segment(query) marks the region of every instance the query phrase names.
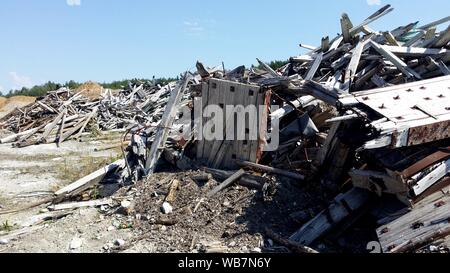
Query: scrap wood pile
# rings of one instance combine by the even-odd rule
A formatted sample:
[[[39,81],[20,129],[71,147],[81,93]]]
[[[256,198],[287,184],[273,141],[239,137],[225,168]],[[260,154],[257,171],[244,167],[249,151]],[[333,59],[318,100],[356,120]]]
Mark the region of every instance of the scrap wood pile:
[[[80,137],[82,133],[97,129],[104,131],[118,129],[126,129],[132,125],[156,122],[161,118],[164,107],[169,98],[171,88],[173,88],[174,83],[162,86],[155,82],[144,82],[134,81],[120,91],[100,88],[102,87],[96,84],[101,90],[72,90],[64,87],[58,90],[48,92],[46,96],[39,98],[35,103],[25,107],[17,109],[0,120],[0,128],[12,133],[0,140],[1,143],[12,143],[16,147],[23,147],[38,144],[55,142],[59,144],[71,138],[76,139]]]
[[[450,75],[450,26],[439,32],[436,27],[450,21],[450,16],[422,26],[417,22],[383,32],[372,30],[368,25],[394,10],[388,5],[369,17],[356,26],[345,13],[341,19],[342,34],[334,38],[324,37],[318,47],[300,45],[310,49],[308,53],[294,57],[282,68],[275,70],[259,60],[260,66],[247,69],[242,66],[229,71],[222,67],[210,69],[198,62],[196,73],[187,72],[179,81],[164,88],[154,89],[151,96],[140,94],[138,87],[125,96],[109,96],[110,103],[118,106],[116,99],[122,102],[139,97],[138,109],[147,114],[144,122],[135,122],[128,132],[132,137],[124,158],[56,192],[58,202],[65,200],[108,177],[115,176],[120,183],[146,181],[162,168],[172,166],[182,170],[201,170],[213,174],[217,185],[204,192],[204,202],[216,198],[236,184],[275,194],[281,183],[293,183],[301,193],[319,201],[301,208],[293,202],[292,209],[302,210],[295,214],[303,225],[288,238],[279,236],[269,231],[260,231],[280,243],[305,252],[314,252],[309,248],[330,243],[329,234],[334,234],[332,244],[344,247],[339,235],[360,222],[370,218],[372,239],[379,242],[375,250],[386,252],[414,251],[450,234],[448,202],[449,138],[450,109],[449,105]],[[200,101],[202,111],[211,105],[262,106],[258,116],[246,121],[242,130],[245,140],[228,140],[234,113],[226,113],[220,119],[225,126],[218,130],[224,139],[209,140],[198,137],[203,125],[215,117],[205,115],[194,119],[195,103]],[[271,134],[279,129],[279,145],[273,150],[264,149],[272,143]],[[196,205],[177,204],[175,200],[165,200],[162,211],[174,207]],[[252,128],[256,130],[256,139],[250,137]],[[180,187],[168,189],[168,195]],[[152,200],[158,208],[161,200]]]
[[[277,105],[281,108],[267,114],[267,124],[274,126],[278,118],[280,127],[280,144],[275,151],[263,152],[258,144],[267,141],[265,134],[260,134],[255,147],[251,139],[243,142],[206,141],[193,138],[183,140],[181,146],[163,146],[171,132],[160,128],[162,139],[155,138],[147,147],[150,151],[145,158],[142,148],[140,167],[143,175],[150,175],[155,169],[155,158],[160,158],[162,145],[166,159],[182,169],[206,166],[216,172],[220,169],[240,169],[237,173],[230,172],[210,195],[225,189],[248,174],[268,173],[292,179],[321,188],[324,196],[332,197],[330,207],[319,213],[291,236],[289,241],[311,246],[342,223],[353,223],[365,215],[371,215],[380,225],[408,220],[412,230],[406,235],[399,230],[382,229],[377,235],[383,252],[411,251],[422,246],[423,241],[415,242],[414,237],[425,232],[428,239],[446,237],[449,224],[447,212],[433,214],[417,228],[414,224],[424,214],[417,213],[424,202],[436,202],[431,196],[448,185],[449,129],[450,112],[448,96],[450,85],[450,26],[439,32],[436,27],[449,21],[450,16],[422,26],[417,22],[379,33],[367,25],[393,11],[389,5],[384,7],[358,25],[354,25],[346,14],[341,17],[342,34],[332,39],[323,38],[319,47],[310,47],[309,53],[291,58],[288,64],[276,71],[260,61],[260,67],[247,70],[241,67],[231,71],[208,71],[199,62],[196,67],[203,82],[191,86],[202,98],[204,107],[210,104]],[[163,126],[177,125],[173,114]],[[247,92],[250,98],[235,96],[237,92]],[[386,206],[391,213],[381,210],[379,206]],[[394,243],[385,237],[397,239]],[[428,206],[440,208],[436,203]],[[189,150],[191,142],[194,147]]]

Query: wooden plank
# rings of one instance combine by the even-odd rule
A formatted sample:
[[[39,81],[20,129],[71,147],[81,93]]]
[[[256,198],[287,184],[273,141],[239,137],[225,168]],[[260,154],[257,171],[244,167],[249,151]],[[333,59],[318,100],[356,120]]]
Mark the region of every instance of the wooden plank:
[[[347,14],[345,13],[344,13],[341,18],[340,21],[342,33],[342,35],[344,39],[344,43],[349,43],[351,39],[350,30],[353,26]]]
[[[212,165],[215,169],[221,166],[225,159],[226,157],[227,159],[232,157],[234,152],[233,145],[234,141],[232,140],[227,140],[228,136],[232,137],[234,129],[233,124],[235,124],[235,122],[231,119],[234,119],[234,115],[229,115],[226,124],[227,132],[225,136],[225,140],[223,142]],[[227,164],[231,164],[230,162],[226,162]]]
[[[390,45],[395,46],[400,46],[399,42],[398,42],[392,34],[391,32],[387,31],[388,32],[383,32],[383,35],[386,40]]]
[[[322,52],[327,52],[330,48],[330,41],[329,36],[325,36],[327,37],[323,37],[321,41],[321,48]]]
[[[245,173],[246,172],[242,169],[241,169],[235,173],[230,177],[212,190],[207,194],[208,198],[210,198],[212,197],[224,189],[228,187],[242,177]]]
[[[441,196],[437,198],[431,196],[422,201],[420,205],[416,206],[412,211],[385,225],[380,226],[376,231],[377,234],[384,253],[395,252],[401,252],[405,251],[404,246],[413,244],[413,249],[416,244],[413,242],[418,238],[435,234],[441,229],[450,227],[450,223],[446,221],[439,222],[439,220],[446,219],[450,219],[450,198],[447,194],[437,193]]]
[[[98,115],[97,114],[97,113],[99,109],[98,107],[94,107],[94,108],[90,114],[88,116],[84,122],[81,128],[78,133],[74,136],[75,139],[79,138],[82,134],[86,126],[87,126],[91,119]]]
[[[298,243],[287,239],[282,238],[281,236],[277,234],[270,230],[266,227],[265,232],[267,236],[277,243],[285,246],[299,253],[307,253],[311,254],[320,253],[315,250],[311,248]]]
[[[178,85],[171,93],[170,98],[165,108],[165,110],[159,126],[156,131],[155,138],[153,142],[147,157],[145,166],[147,175],[154,173],[157,163],[163,151],[162,147],[165,145],[168,136],[169,130],[172,125],[176,115],[177,111],[177,106],[180,102],[183,94],[185,90],[190,79],[187,72],[184,77]]]
[[[438,48],[446,46],[450,41],[450,24],[445,31],[441,32],[441,33],[437,40],[433,45],[432,47]]]
[[[57,117],[56,117],[52,123],[45,127],[45,130],[42,136],[41,137],[41,141],[39,142],[46,142],[46,138],[50,135],[51,132],[57,125],[62,119],[65,116],[66,112],[67,111],[61,111],[63,112],[59,113]]]
[[[258,150],[260,147],[261,143],[265,143],[265,138],[267,131],[267,119],[268,113],[268,109],[266,106],[267,101],[266,100],[266,91],[262,89],[257,89],[259,90],[255,90],[255,94],[256,98],[255,103],[258,109],[257,117],[253,117],[251,121],[250,119],[250,124],[255,123],[257,124],[257,129],[256,136],[257,140],[250,140],[250,148],[249,161],[257,163],[258,159]],[[260,110],[261,106],[264,106],[262,113]]]
[[[213,162],[212,166],[215,168],[223,167],[227,168],[227,164],[231,164],[229,158],[231,158],[234,152],[233,147],[233,141],[235,134],[235,127],[234,114],[226,109],[226,106],[235,106],[235,97],[239,95],[237,91],[235,86],[233,85],[234,88],[232,90],[230,83],[222,80],[221,84],[223,89],[224,95],[222,102],[225,108],[224,122],[224,140],[219,142],[220,146],[217,152],[216,157],[212,162]]]
[[[404,181],[399,180],[395,179],[387,174],[386,173],[368,170],[353,170],[349,172],[352,179],[352,182],[355,187],[361,188],[377,193],[380,197],[382,193],[396,194],[403,193],[408,193],[409,189]]]
[[[412,69],[407,66],[403,61],[391,52],[387,50],[383,47],[377,43],[373,41],[370,41],[371,46],[379,53],[394,64],[399,70],[409,77],[414,77],[420,80],[422,79],[420,75]]]
[[[447,160],[441,164],[434,170],[428,174],[419,181],[413,186],[414,193],[417,197],[421,194],[444,177],[450,173],[450,160]]]
[[[446,50],[448,49],[444,49],[438,48],[440,49],[430,48],[409,47],[403,46],[390,46],[382,45],[381,47],[388,51],[400,56],[419,57],[434,55],[444,54],[450,51]]]
[[[61,197],[64,198],[68,196],[77,194],[82,191],[88,188],[97,183],[99,183],[104,176],[112,171],[116,170],[117,168],[121,168],[125,167],[125,159],[120,159],[115,162],[100,169],[84,177],[65,187],[55,192],[57,198]]]
[[[204,151],[205,141],[203,133],[203,127],[207,119],[203,117],[204,110],[208,104],[208,102],[209,84],[207,82],[203,82],[202,84],[201,111],[200,113],[197,113],[197,115],[201,114],[202,116],[200,117],[201,121],[201,124],[197,124],[199,125],[198,132],[200,139],[197,144],[197,159],[203,159],[204,157]]]
[[[266,71],[272,76],[276,78],[280,77],[280,75],[270,67],[270,66],[263,62],[259,59],[257,58],[258,63],[260,64],[262,68]]]
[[[346,70],[345,75],[344,82],[342,86],[342,90],[346,91],[350,91],[351,84],[353,81],[355,75],[356,75],[361,56],[362,53],[366,44],[367,44],[370,39],[368,40],[359,42],[357,46],[355,48],[353,52],[352,57],[348,66]]]
[[[315,74],[316,74],[319,67],[322,62],[324,54],[321,52],[316,55],[314,61],[310,67],[304,78],[306,80],[311,80],[313,79]]]
[[[66,216],[70,215],[74,212],[70,211],[60,211],[56,212],[51,212],[39,214],[31,217],[27,220],[19,224],[24,228],[34,226],[42,223],[46,221],[59,219]]]
[[[74,209],[90,207],[98,207],[103,205],[107,205],[111,206],[115,203],[114,202],[111,198],[103,198],[105,199],[77,202],[67,203],[57,204],[49,206],[48,209],[51,211],[70,210]]]
[[[434,21],[428,24],[418,27],[420,29],[426,30],[430,28],[434,27],[447,22],[450,21],[450,16],[446,16],[448,17],[445,17],[436,21]]]
[[[229,93],[229,85],[218,81],[214,79],[211,79],[209,84],[210,84],[209,94],[208,105],[217,105],[221,106],[223,111],[224,111],[227,105],[226,101],[226,97]],[[219,150],[224,140],[216,139],[208,143],[208,154],[203,157],[207,159],[207,162],[213,162],[216,157]],[[227,113],[223,112],[222,122],[221,126],[218,124],[215,125],[215,130],[220,130],[222,136],[225,136],[226,130],[226,114]],[[210,87],[213,83],[216,88]]]
[[[288,239],[298,242],[305,245],[309,245],[348,217],[353,213],[363,207],[369,199],[369,193],[365,190],[354,188],[347,193],[338,195],[332,205],[324,211],[319,214],[303,226]]]
[[[303,175],[296,173],[280,169],[267,166],[251,162],[245,161],[241,161],[237,160],[237,164],[243,167],[245,167],[264,171],[270,173],[278,174],[287,177],[297,180],[304,180],[305,178]]]

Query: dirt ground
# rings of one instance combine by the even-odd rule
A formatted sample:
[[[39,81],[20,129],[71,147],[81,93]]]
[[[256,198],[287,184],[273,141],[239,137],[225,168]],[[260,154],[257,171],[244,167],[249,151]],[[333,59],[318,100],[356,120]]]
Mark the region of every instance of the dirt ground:
[[[91,139],[87,137],[84,142],[70,141],[62,143],[60,149],[53,144],[26,147],[21,149],[12,148],[10,144],[0,144],[0,210],[16,209],[44,199],[60,188],[121,157],[120,149],[113,149],[101,151],[95,151],[116,142],[120,139],[120,134],[111,134]],[[69,252],[69,244],[73,238],[80,237],[83,241],[82,247],[73,251],[80,252],[101,252],[104,246],[119,238],[126,238],[126,231],[114,228],[107,230],[113,223],[108,221],[95,209],[81,209],[62,219],[45,223],[41,229],[21,237],[17,240],[13,240],[6,245],[0,245],[0,252]],[[21,229],[23,225],[36,215],[47,212],[44,205],[12,214],[0,215],[0,238]]]
[[[204,175],[203,171],[182,172],[171,170],[155,174],[137,184],[121,188],[113,196],[118,206],[81,209],[70,211],[70,215],[31,226],[32,231],[1,243],[1,239],[23,230],[33,218],[49,212],[44,205],[11,214],[2,214],[1,211],[20,208],[52,196],[53,192],[114,161],[121,156],[120,149],[97,151],[102,148],[120,140],[120,134],[86,138],[84,142],[65,141],[59,149],[53,144],[42,145],[16,149],[7,144],[0,145],[0,252],[98,253],[102,252],[165,253],[227,252],[231,253],[288,252],[293,250],[277,244],[265,234],[268,229],[286,238],[318,212],[329,205],[315,185],[283,178],[269,176],[263,190],[256,190],[235,184],[210,198],[206,196],[219,182],[211,178],[207,181],[194,181],[195,176]],[[366,244],[370,240],[363,231],[361,236],[357,226],[348,230],[348,236],[344,236],[344,245],[352,247],[347,252],[364,252]],[[180,181],[174,200],[170,202],[173,212],[164,214],[162,208],[174,180]],[[334,244],[327,244],[322,241],[312,246],[317,250],[328,252],[340,252],[346,249]],[[124,200],[131,205],[125,211],[120,205]],[[310,215],[293,217],[297,213],[306,211]],[[70,248],[74,242],[79,246]]]
[[[208,199],[205,195],[219,183],[212,179],[206,182],[193,181],[192,177],[203,172],[181,172],[171,171],[156,174],[133,186],[122,188],[114,195],[119,201],[124,200],[131,201],[132,209],[125,214],[113,208],[91,208],[75,210],[71,215],[36,226],[37,230],[20,236],[0,246],[0,252],[137,252],[244,252],[289,252],[286,248],[276,245],[263,234],[267,228],[287,236],[300,226],[289,215],[294,212],[311,206],[316,200],[304,192],[298,183],[286,180],[273,181],[273,185],[264,191],[260,191],[237,185],[231,187]],[[53,144],[34,146],[21,149],[12,148],[9,144],[0,145],[0,210],[5,210],[19,208],[46,198],[58,189],[112,161],[120,156],[120,150],[95,151],[100,147],[115,141],[121,135],[115,135],[98,140],[92,139],[85,142],[65,141],[59,149]],[[49,212],[44,205],[12,214],[0,215],[0,239],[7,235],[21,230],[34,216]],[[169,214],[162,213],[161,207],[174,179],[180,180],[180,184],[172,204],[173,212]],[[81,246],[75,249],[69,248],[73,240],[81,240]]]

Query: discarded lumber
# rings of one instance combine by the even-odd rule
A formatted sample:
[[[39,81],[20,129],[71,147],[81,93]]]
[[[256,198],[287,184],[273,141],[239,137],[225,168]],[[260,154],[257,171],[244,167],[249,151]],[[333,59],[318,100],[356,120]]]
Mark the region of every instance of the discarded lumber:
[[[98,207],[103,205],[107,205],[111,206],[114,204],[114,200],[110,198],[103,198],[105,199],[98,200],[94,200],[79,202],[65,203],[52,205],[47,208],[51,211],[71,210],[74,209],[89,207]]]
[[[174,179],[171,183],[171,185],[169,189],[169,191],[165,199],[166,202],[173,203],[171,202],[175,201],[176,196],[176,192],[180,185],[180,181],[176,179]]]
[[[186,72],[183,79],[178,85],[171,93],[169,102],[167,103],[164,114],[158,127],[156,132],[155,139],[152,144],[151,148],[149,152],[146,160],[145,167],[147,175],[151,174],[155,171],[156,164],[159,159],[164,147],[163,146],[167,140],[169,128],[172,124],[174,120],[178,105],[187,86],[189,79]]]
[[[298,180],[304,180],[305,178],[303,175],[291,172],[284,170],[271,167],[258,164],[250,162],[244,161],[236,161],[238,165],[243,166],[241,167],[246,167],[254,169],[260,170],[271,173],[277,174]]]
[[[33,216],[29,219],[27,221],[20,223],[21,227],[26,228],[24,227],[29,227],[40,224],[46,221],[59,219],[69,215],[73,213],[74,212],[68,211],[59,211],[55,212],[51,212],[40,214]]]
[[[56,199],[63,199],[69,196],[77,194],[99,182],[100,182],[103,177],[107,174],[119,168],[123,168],[125,165],[125,159],[121,159],[117,161],[94,172],[59,190],[55,192]]]
[[[327,209],[319,214],[314,218],[303,226],[288,239],[298,242],[305,245],[309,245],[339,223],[349,216],[355,211],[361,208],[369,199],[370,195],[368,191],[360,189],[354,188],[347,193],[338,195],[328,209]]]
[[[271,239],[275,242],[279,244],[287,247],[295,252],[300,253],[307,253],[314,254],[319,253],[319,252],[309,247],[303,245],[297,242],[286,239],[275,233],[271,230],[267,228],[265,230],[265,234]]]
[[[208,198],[210,198],[212,197],[221,191],[228,187],[237,180],[242,177],[245,173],[246,172],[242,169],[241,169],[235,173],[230,177],[212,190],[207,194]]]

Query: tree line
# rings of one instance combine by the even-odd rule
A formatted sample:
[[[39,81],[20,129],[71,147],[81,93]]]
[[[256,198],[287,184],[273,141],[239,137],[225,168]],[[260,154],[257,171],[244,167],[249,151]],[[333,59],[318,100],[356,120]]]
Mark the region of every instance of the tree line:
[[[84,83],[80,83],[72,80],[62,84],[49,81],[46,83],[40,85],[36,85],[30,88],[24,87],[20,89],[10,90],[4,97],[21,96],[28,96],[37,97],[44,96],[48,91],[52,91],[60,89],[62,87],[66,87],[72,89],[76,89]],[[125,87],[132,81],[147,82],[152,80],[147,79],[125,79],[125,80],[102,83],[98,83],[104,88],[109,89],[121,89]],[[162,85],[166,84],[172,81],[176,81],[178,78],[158,78],[153,80]]]
[[[24,87],[22,89],[14,90],[10,90],[4,97],[21,96],[28,96],[37,97],[44,96],[48,91],[52,91],[57,90],[62,87],[66,87],[72,89],[76,89],[83,84],[72,80],[62,84],[49,81],[46,83],[40,85],[36,85],[30,88]],[[110,83],[99,83],[103,88],[110,89],[121,89],[128,85],[130,81],[135,81],[146,82],[151,81],[148,79],[125,79],[125,80],[109,82]],[[278,60],[267,63],[272,69],[276,70],[282,67],[288,63],[288,61],[283,61]],[[151,80],[156,82],[163,85],[169,83],[169,82],[179,80],[176,78],[161,78]],[[261,66],[258,67],[261,68]]]

